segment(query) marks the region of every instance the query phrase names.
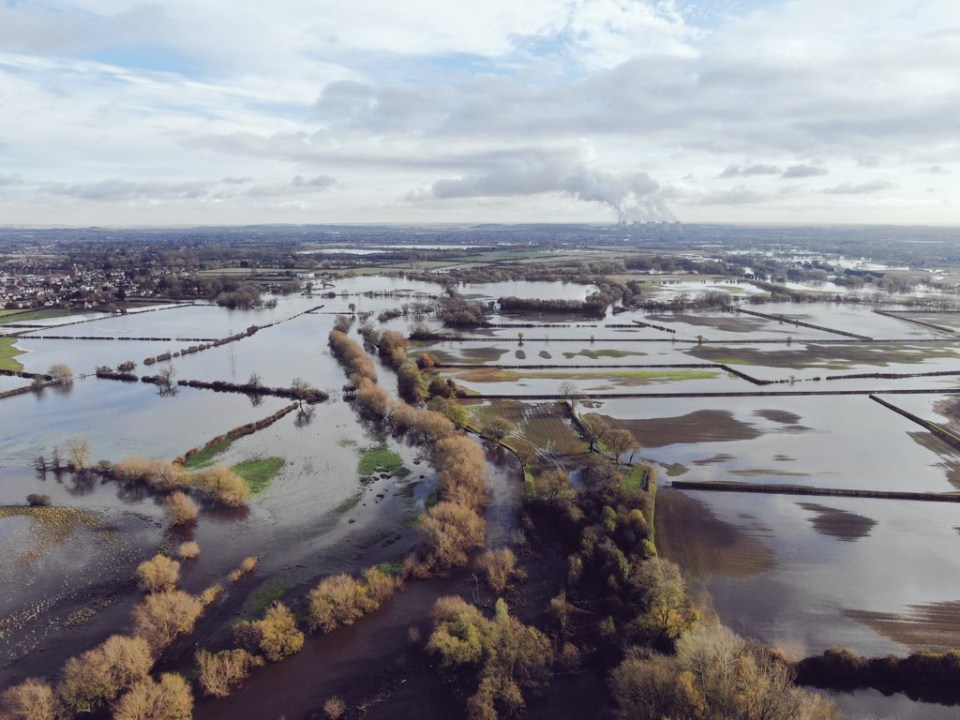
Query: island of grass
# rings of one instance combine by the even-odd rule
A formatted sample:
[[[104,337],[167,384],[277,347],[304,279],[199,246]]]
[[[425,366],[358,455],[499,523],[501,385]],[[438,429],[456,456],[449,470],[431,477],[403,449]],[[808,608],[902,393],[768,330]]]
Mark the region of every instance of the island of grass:
[[[358,471],[361,476],[368,476],[374,474],[380,467],[395,476],[401,477],[410,473],[409,469],[404,466],[402,458],[396,453],[388,449],[384,442],[379,445],[360,449],[360,458],[358,464]]]
[[[23,365],[14,358],[17,356],[25,353],[25,351],[19,349],[14,346],[18,338],[14,337],[0,337],[0,370],[4,370],[14,372],[23,372]]]
[[[279,457],[266,457],[243,461],[232,466],[231,470],[244,479],[252,495],[255,496],[265,491],[269,486],[272,480],[283,467],[286,459]]]
[[[233,440],[226,438],[218,442],[210,444],[204,447],[184,460],[182,464],[183,468],[191,471],[201,469],[209,466],[213,464],[217,456],[227,451],[231,447]]]

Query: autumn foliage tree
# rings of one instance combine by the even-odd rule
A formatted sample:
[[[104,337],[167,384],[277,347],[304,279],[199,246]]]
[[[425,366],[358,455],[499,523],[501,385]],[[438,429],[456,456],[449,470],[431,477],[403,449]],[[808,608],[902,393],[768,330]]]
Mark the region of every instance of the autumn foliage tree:
[[[116,699],[122,691],[148,676],[154,662],[152,651],[147,642],[139,637],[115,635],[97,647],[67,661],[58,690],[65,703],[71,710],[81,713],[91,712],[97,708]]]
[[[229,695],[231,688],[237,685],[249,676],[252,670],[264,664],[263,659],[243,649],[231,649],[213,653],[201,648],[196,655],[196,659],[199,672],[198,677],[201,686],[207,695],[223,698]]]
[[[138,682],[115,704],[113,720],[191,720],[193,710],[193,696],[188,683],[180,674],[163,673],[158,680],[148,677]]]
[[[52,687],[44,681],[34,678],[30,678],[18,684],[7,688],[0,696],[0,717],[10,720],[65,720],[67,716],[66,710]]]

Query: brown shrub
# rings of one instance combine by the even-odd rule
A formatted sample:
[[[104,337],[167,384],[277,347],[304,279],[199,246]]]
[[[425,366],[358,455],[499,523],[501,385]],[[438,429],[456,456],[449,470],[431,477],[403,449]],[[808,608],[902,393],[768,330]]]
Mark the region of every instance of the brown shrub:
[[[482,554],[477,561],[477,565],[491,589],[498,594],[503,592],[512,579],[522,579],[526,574],[520,569],[516,567],[516,556],[508,547],[496,550],[490,550]]]
[[[483,451],[478,444],[465,435],[453,435],[438,441],[434,448],[434,466],[437,471],[437,492],[443,499],[460,504],[475,510],[483,508],[487,502],[486,483],[486,461]]]
[[[62,720],[69,716],[53,689],[48,683],[35,678],[31,678],[5,690],[0,697],[0,717],[11,720]]]
[[[372,361],[362,346],[347,336],[344,332],[335,329],[330,333],[328,338],[332,353],[346,369],[348,376],[353,376],[356,384],[364,377],[375,383],[378,377]]]
[[[188,682],[178,674],[164,673],[157,682],[148,677],[135,684],[128,693],[121,698],[114,708],[113,720],[191,720],[193,708],[193,697]]]
[[[253,572],[257,565],[258,559],[254,556],[248,556],[242,560],[239,567],[229,573],[228,577],[231,582],[236,582],[247,575]]]
[[[182,525],[190,523],[196,520],[198,516],[198,508],[191,498],[185,493],[181,491],[177,491],[168,496],[165,505],[169,521],[173,525]]]
[[[67,661],[64,668],[63,677],[58,689],[61,697],[68,707],[77,712],[90,712],[104,702],[113,701],[124,690],[136,682],[148,676],[154,662],[150,646],[143,638],[117,635],[111,637],[99,646]]]
[[[203,605],[207,606],[214,602],[223,592],[223,587],[218,583],[203,590],[199,597],[200,600]]]
[[[343,574],[326,578],[309,593],[309,619],[311,629],[327,633],[343,625],[350,625],[365,614],[376,607],[364,586],[351,576]]]
[[[170,644],[177,635],[191,632],[204,607],[200,600],[180,590],[169,590],[148,595],[141,604],[134,609],[134,634],[147,640],[153,650],[157,652]]]
[[[346,703],[338,696],[333,696],[326,701],[323,706],[324,713],[329,720],[340,720],[346,712]]]
[[[185,541],[179,544],[177,553],[180,558],[186,560],[196,559],[200,553],[200,547],[198,543],[194,541]]]
[[[403,582],[399,577],[394,576],[382,571],[376,567],[367,568],[363,573],[363,582],[368,596],[377,608],[400,589],[402,588]]]
[[[175,587],[179,577],[180,563],[168,557],[159,554],[141,563],[137,569],[137,575],[143,587],[150,592],[160,592]]]
[[[205,693],[215,697],[225,697],[229,695],[231,687],[237,685],[249,676],[252,670],[264,664],[264,660],[242,649],[225,650],[214,654],[202,649],[196,653],[196,659],[199,669],[199,682]]]
[[[304,643],[304,635],[297,627],[295,618],[290,610],[281,603],[275,602],[267,611],[263,619],[258,621],[245,621],[237,624],[234,629],[236,638],[251,650],[263,653],[269,661],[275,662],[300,651]]]
[[[212,467],[202,472],[192,476],[195,486],[205,492],[215,501],[229,507],[241,507],[245,505],[249,496],[249,489],[243,478],[221,463],[217,463]]]
[[[358,381],[355,397],[357,402],[368,412],[379,418],[385,418],[389,416],[393,403],[393,399],[387,391],[368,378],[364,377]]]
[[[458,503],[443,501],[428,510],[422,515],[420,525],[427,535],[428,543],[428,555],[423,564],[428,571],[463,566],[468,562],[470,550],[482,546],[485,533],[485,522],[475,511]]]

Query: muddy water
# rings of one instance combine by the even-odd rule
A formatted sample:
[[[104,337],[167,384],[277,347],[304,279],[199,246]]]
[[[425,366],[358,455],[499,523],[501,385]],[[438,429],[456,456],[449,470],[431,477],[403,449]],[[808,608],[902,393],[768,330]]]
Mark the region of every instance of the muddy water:
[[[831,693],[830,695],[847,720],[954,720],[960,712],[958,707],[915,701],[902,694],[886,696],[876,690],[869,689],[846,693]]]
[[[472,598],[476,588],[468,571],[458,571],[446,579],[413,582],[375,613],[360,620],[354,625],[324,636],[308,636],[304,649],[300,654],[256,671],[244,687],[224,700],[199,702],[194,715],[200,720],[243,717],[296,719],[308,717],[335,693],[352,700],[367,694],[381,676],[403,672],[398,662],[409,648],[408,629],[415,625],[424,637],[429,631],[429,617],[434,601],[442,595],[457,594]],[[487,547],[505,546],[517,524],[520,501],[520,470],[514,458],[498,449],[488,448],[488,473],[490,477],[491,499],[487,514]],[[451,705],[449,696],[443,692],[420,697],[418,716],[442,718],[463,712],[455,705]],[[353,570],[385,558],[372,551],[352,553],[350,568],[326,567],[323,573]]]
[[[950,461],[960,461],[957,451],[931,436],[918,437],[919,426],[864,396],[745,398],[688,398],[668,400],[642,399],[596,401],[580,411],[612,418],[630,428],[642,446],[642,456],[650,462],[673,467],[672,476],[685,481],[739,480],[747,482],[793,484],[815,487],[926,492],[955,492],[957,478]]]
[[[922,338],[943,339],[943,333],[899,319],[874,313],[871,307],[858,305],[821,303],[800,305],[791,303],[771,303],[756,307],[758,311],[771,315],[784,315],[786,326],[791,318],[832,329],[863,335],[877,339],[895,339]]]
[[[938,607],[960,600],[960,539],[955,528],[960,524],[960,508],[950,505],[844,498],[818,498],[816,503],[785,496],[768,496],[664,490],[658,498],[658,542],[662,553],[695,573],[694,584],[708,593],[721,620],[740,634],[758,638],[797,653],[816,653],[839,644],[867,655],[905,653],[918,648],[938,650],[960,647],[960,635],[944,635],[938,623]],[[874,618],[902,619],[903,625],[873,622]],[[696,524],[686,523],[683,517],[703,517]]]

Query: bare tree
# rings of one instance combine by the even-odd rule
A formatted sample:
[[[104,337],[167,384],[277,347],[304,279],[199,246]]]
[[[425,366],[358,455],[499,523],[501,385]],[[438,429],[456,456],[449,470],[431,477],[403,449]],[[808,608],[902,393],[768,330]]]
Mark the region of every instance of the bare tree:
[[[76,437],[68,440],[66,447],[67,453],[74,471],[78,473],[82,473],[86,470],[90,455],[90,446],[89,442],[86,438]]]
[[[604,444],[610,449],[616,463],[620,465],[620,457],[628,450],[632,448],[636,449],[639,444],[636,439],[630,431],[623,428],[616,428],[607,433],[603,440]]]
[[[73,380],[73,371],[68,365],[61,363],[52,365],[48,370],[47,374],[51,376],[52,380],[56,383],[62,385],[70,384]]]
[[[167,365],[159,370],[157,374],[157,382],[161,395],[171,395],[176,393],[176,388],[174,383],[174,379],[176,375],[176,369],[171,365]]]

